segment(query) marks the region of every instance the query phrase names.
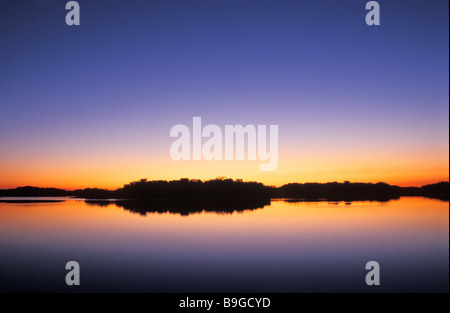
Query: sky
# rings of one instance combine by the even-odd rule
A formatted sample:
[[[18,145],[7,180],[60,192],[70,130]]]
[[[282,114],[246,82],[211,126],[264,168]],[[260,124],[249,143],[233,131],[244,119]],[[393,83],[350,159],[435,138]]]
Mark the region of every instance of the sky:
[[[80,1],[80,26],[68,26],[65,22],[67,0],[5,0],[0,2],[0,189],[29,185],[72,189],[92,187],[115,188],[144,177],[150,180],[187,178],[209,179],[221,176],[256,181],[278,186],[291,182],[326,182],[330,181],[385,182],[402,186],[418,186],[449,179],[449,6],[448,0],[380,1],[380,26],[367,26],[365,0],[333,1],[237,0]],[[191,128],[193,116],[201,116],[203,124],[230,125],[279,125],[279,158],[277,170],[264,172],[259,170],[260,161],[172,160],[169,150],[175,139],[168,136],[173,125],[184,124]]]

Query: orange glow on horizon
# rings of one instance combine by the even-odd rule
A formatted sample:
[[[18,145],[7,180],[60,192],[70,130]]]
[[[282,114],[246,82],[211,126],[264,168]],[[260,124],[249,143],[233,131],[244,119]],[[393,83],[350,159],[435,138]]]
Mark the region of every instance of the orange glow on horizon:
[[[260,161],[175,161],[171,160],[168,152],[163,149],[149,153],[117,154],[111,152],[95,154],[83,151],[78,155],[63,152],[49,156],[43,155],[12,157],[3,157],[0,167],[0,189],[14,188],[22,186],[52,187],[70,190],[89,188],[117,189],[132,181],[144,178],[151,180],[174,180],[185,178],[206,180],[221,177],[261,182],[266,185],[281,186],[288,183],[324,182],[343,181],[372,183],[383,182],[404,187],[411,186],[420,186],[449,180],[449,153],[446,147],[413,152],[409,151],[395,152],[391,149],[353,152],[342,149],[337,151],[326,148],[314,151],[284,148],[280,147],[278,168],[271,172],[259,172]]]
[[[315,166],[305,170],[300,166],[279,166],[279,171],[269,172],[263,172],[248,169],[257,165],[253,162],[230,163],[220,168],[211,163],[207,165],[203,162],[190,166],[180,164],[162,164],[153,168],[142,170],[137,166],[129,166],[122,168],[104,166],[96,168],[86,169],[76,168],[63,170],[55,169],[29,171],[3,170],[0,179],[0,189],[14,188],[23,186],[52,187],[70,190],[89,188],[117,189],[130,182],[144,178],[151,180],[174,180],[185,178],[206,180],[223,177],[248,181],[257,181],[269,186],[281,186],[288,183],[301,183],[314,182],[323,183],[336,181],[341,182],[345,181],[369,183],[385,182],[389,184],[405,187],[412,186],[420,186],[449,180],[448,164],[430,168],[425,166],[419,169],[406,166],[395,168],[395,166],[381,168],[377,167],[373,168],[348,164],[338,169],[332,166],[326,167]]]

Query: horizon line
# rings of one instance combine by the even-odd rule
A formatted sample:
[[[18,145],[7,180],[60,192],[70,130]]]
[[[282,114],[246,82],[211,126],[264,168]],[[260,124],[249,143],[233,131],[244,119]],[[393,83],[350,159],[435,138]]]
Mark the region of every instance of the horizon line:
[[[314,181],[300,182],[290,182],[282,184],[278,186],[274,185],[267,185],[259,181],[253,180],[244,180],[239,178],[235,179],[229,177],[221,176],[217,176],[219,177],[208,179],[202,179],[181,177],[181,178],[169,180],[159,179],[149,180],[146,178],[137,179],[124,184],[120,187],[113,189],[97,187],[89,187],[81,188],[69,189],[62,187],[44,187],[28,185],[22,185],[14,187],[8,188],[0,188],[0,190],[6,190],[29,187],[36,188],[48,188],[59,189],[67,191],[83,190],[88,189],[100,189],[104,190],[113,191],[124,187],[124,186],[133,182],[138,182],[144,180],[151,182],[165,181],[167,182],[178,181],[186,179],[190,181],[200,181],[204,182],[216,180],[224,180],[241,181],[245,183],[250,183],[254,182],[259,183],[267,187],[279,188],[286,185],[291,184],[325,184],[334,183],[365,184],[375,184],[382,183],[387,184],[391,186],[403,188],[419,188],[424,186],[436,184],[441,183],[450,183],[450,181],[442,180],[432,183],[426,184],[419,186],[407,186],[403,187],[398,185],[393,185],[387,182],[383,181],[372,182],[350,181],[347,180],[341,181],[313,182]]]

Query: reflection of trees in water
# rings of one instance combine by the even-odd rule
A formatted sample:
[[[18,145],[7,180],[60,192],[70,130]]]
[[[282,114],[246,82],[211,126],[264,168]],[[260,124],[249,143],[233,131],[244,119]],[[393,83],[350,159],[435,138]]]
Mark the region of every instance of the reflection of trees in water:
[[[177,214],[185,216],[192,214],[204,212],[208,212],[220,214],[229,214],[255,210],[271,204],[269,199],[264,200],[240,201],[241,202],[229,201],[220,202],[214,201],[192,202],[186,202],[167,200],[85,200],[85,203],[92,206],[96,206],[105,207],[113,204],[117,207],[122,208],[127,211],[144,216],[148,213],[157,213],[162,214],[164,213]]]
[[[347,196],[343,197],[338,197],[320,198],[314,199],[316,198],[278,198],[278,200],[289,203],[312,202],[327,202],[331,204],[337,205],[341,203],[345,203],[345,205],[350,205],[354,202],[368,201],[373,202],[371,201],[377,202],[384,203],[388,202],[392,200],[396,200],[400,198],[400,196],[383,196],[361,197],[352,197]]]
[[[107,207],[108,206],[114,203],[114,201],[112,200],[85,200],[84,202],[89,206]]]

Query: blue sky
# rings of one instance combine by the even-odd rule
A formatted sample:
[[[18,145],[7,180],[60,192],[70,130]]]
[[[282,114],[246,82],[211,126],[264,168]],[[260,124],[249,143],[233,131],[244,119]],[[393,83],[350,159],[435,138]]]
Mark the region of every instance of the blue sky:
[[[81,26],[65,25],[65,1],[19,1],[0,2],[0,141],[4,164],[21,167],[11,160],[26,160],[25,155],[53,156],[63,149],[75,153],[87,149],[95,154],[97,149],[130,150],[145,154],[150,147],[160,155],[169,158],[169,129],[177,123],[190,124],[193,116],[202,116],[208,124],[280,124],[280,145],[293,158],[305,147],[345,146],[349,154],[357,155],[360,146],[370,149],[401,149],[413,152],[422,149],[435,151],[448,159],[448,102],[449,66],[448,1],[379,1],[381,9],[381,26],[365,25],[365,1],[257,1],[253,0],[115,1],[79,1],[81,9]]]

